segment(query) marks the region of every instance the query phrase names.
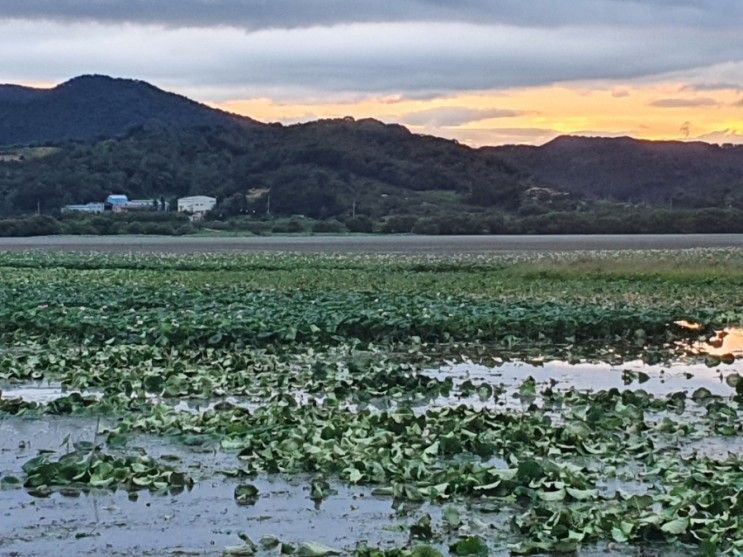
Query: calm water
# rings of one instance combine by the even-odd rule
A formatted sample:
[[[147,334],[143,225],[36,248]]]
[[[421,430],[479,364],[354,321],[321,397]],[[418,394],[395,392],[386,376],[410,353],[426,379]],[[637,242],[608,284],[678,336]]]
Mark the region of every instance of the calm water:
[[[47,236],[27,238],[0,238],[0,251],[42,250],[47,251],[72,251],[198,253],[283,251],[314,253],[393,253],[426,254],[491,253],[517,251],[631,250],[636,249],[743,248],[743,234],[696,234],[672,235],[558,235],[512,236],[415,236],[386,235],[330,236],[213,237],[127,236]]]

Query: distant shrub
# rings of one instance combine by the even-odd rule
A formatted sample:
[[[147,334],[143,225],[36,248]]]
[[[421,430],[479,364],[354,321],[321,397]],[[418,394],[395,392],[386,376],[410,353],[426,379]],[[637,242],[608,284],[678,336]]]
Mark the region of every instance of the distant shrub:
[[[297,233],[304,232],[307,230],[305,221],[293,217],[288,220],[283,220],[277,221],[272,224],[271,231],[275,233]]]
[[[142,224],[138,222],[133,222],[135,223],[130,223],[126,228],[128,234],[143,234],[143,226]]]
[[[381,232],[388,233],[410,233],[417,220],[416,216],[408,215],[392,215],[385,219],[381,227]]]
[[[369,233],[373,232],[374,226],[373,221],[369,217],[362,215],[354,217],[346,219],[345,224],[348,230],[352,232],[363,233]]]
[[[486,221],[487,229],[490,234],[506,234],[509,232],[508,227],[506,220],[503,215],[495,215],[487,217]]]
[[[312,232],[319,233],[337,233],[346,232],[347,230],[344,224],[336,220],[330,219],[328,220],[317,221],[313,223],[311,228]]]
[[[47,216],[32,216],[23,218],[9,219],[0,220],[0,236],[13,236],[17,237],[28,236],[51,235],[59,234],[61,231],[60,223],[54,218]]]
[[[438,219],[430,217],[425,217],[417,220],[412,228],[412,232],[416,234],[425,235],[436,235],[440,233],[440,227],[439,229]]]
[[[211,220],[207,221],[203,221],[199,223],[199,228],[204,229],[224,231],[232,230],[235,228],[232,222],[216,220]]]
[[[489,226],[485,219],[480,215],[466,214],[449,214],[437,218],[440,233],[446,235],[473,235],[489,233]]]

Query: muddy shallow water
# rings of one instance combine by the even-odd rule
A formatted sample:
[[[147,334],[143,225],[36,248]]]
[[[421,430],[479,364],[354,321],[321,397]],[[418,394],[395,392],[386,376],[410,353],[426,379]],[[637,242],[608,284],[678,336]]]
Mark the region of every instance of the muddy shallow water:
[[[160,495],[141,490],[133,502],[124,491],[94,490],[74,498],[55,493],[46,498],[33,497],[21,488],[0,490],[0,555],[184,555],[221,555],[225,547],[242,543],[237,534],[244,533],[257,543],[263,536],[274,536],[289,543],[316,542],[348,552],[359,542],[385,547],[401,546],[408,541],[408,526],[419,516],[427,512],[440,523],[443,506],[406,504],[405,512],[398,515],[391,498],[373,496],[371,488],[332,483],[335,492],[318,506],[309,497],[310,477],[300,475],[289,477],[270,475],[242,481],[219,473],[240,466],[235,454],[222,451],[218,446],[187,447],[163,436],[132,435],[124,451],[136,451],[139,446],[151,456],[177,455],[177,467],[188,472],[197,481],[192,489],[176,495]],[[702,364],[645,365],[634,361],[617,366],[588,364],[506,362],[491,367],[460,362],[425,371],[430,377],[453,378],[455,390],[467,380],[506,387],[500,397],[452,396],[419,401],[415,411],[462,404],[477,407],[525,409],[525,403],[515,395],[520,384],[528,377],[534,378],[538,389],[550,383],[559,390],[643,389],[657,397],[682,390],[690,394],[701,386],[716,394],[728,396],[733,392],[725,378],[741,371],[741,362],[710,368]],[[0,477],[10,475],[23,478],[21,466],[42,448],[65,452],[60,443],[69,436],[69,441],[96,441],[96,431],[116,424],[114,419],[45,416],[37,418],[0,418]],[[465,529],[485,533],[490,540],[507,539],[509,508],[485,508],[482,501],[466,500],[456,502],[465,518]],[[682,454],[695,452],[721,458],[743,452],[741,437],[713,437],[690,439]],[[4,396],[45,403],[66,394],[60,386],[48,384],[0,385]],[[238,506],[234,499],[235,485],[248,481],[258,487],[261,495],[254,506]],[[602,491],[643,492],[646,486],[640,481],[614,478],[596,486]],[[178,410],[198,413],[214,406],[214,401],[184,401],[176,399],[169,402]],[[581,549],[581,555],[636,554],[632,548],[600,546]],[[484,464],[502,468],[508,464],[496,456]],[[257,402],[233,398],[229,401],[252,408]],[[504,541],[501,551],[493,555],[508,555]]]
[[[370,488],[350,487],[332,481],[335,492],[318,506],[309,497],[309,476],[270,476],[246,480],[258,487],[261,495],[254,506],[238,506],[232,494],[241,480],[221,476],[218,471],[236,467],[236,456],[208,447],[191,449],[157,437],[142,435],[132,439],[127,450],[145,449],[151,456],[174,455],[180,458],[179,466],[189,471],[197,481],[193,488],[176,495],[162,495],[140,490],[137,500],[131,501],[125,491],[93,490],[74,498],[55,493],[46,498],[33,497],[21,488],[0,490],[0,556],[43,556],[63,553],[76,555],[222,555],[225,547],[242,543],[237,534],[244,533],[257,543],[263,536],[273,536],[290,543],[316,542],[348,553],[361,541],[371,546],[396,547],[408,541],[408,524],[428,512],[438,524],[441,520],[443,505],[406,503],[403,514],[397,516],[392,498],[373,496]],[[13,418],[0,421],[0,476],[9,474],[20,475],[20,466],[41,448],[58,448],[59,440],[70,434],[71,441],[91,440],[98,423],[94,418],[43,418],[34,419]],[[509,509],[499,504],[497,511],[486,501],[454,501],[463,518],[465,531],[485,533],[492,539],[507,539]],[[613,479],[597,487],[604,491],[644,492],[643,483]],[[580,551],[582,555],[635,555],[632,549],[601,545]],[[505,461],[494,457],[487,465],[505,467]],[[492,555],[509,555],[504,543]],[[681,551],[665,555],[688,555]]]
[[[55,555],[63,544],[69,554],[106,555],[157,555],[170,554],[221,555],[225,546],[241,544],[238,533],[246,533],[257,543],[261,537],[272,535],[284,541],[304,542],[313,541],[338,549],[352,549],[357,541],[366,540],[375,545],[402,543],[407,539],[407,530],[390,528],[395,525],[391,498],[372,496],[369,489],[333,484],[336,493],[323,502],[318,509],[309,496],[309,477],[260,477],[249,481],[258,487],[261,495],[254,506],[237,506],[232,493],[240,480],[221,476],[218,471],[238,466],[236,457],[213,448],[191,449],[153,436],[139,436],[131,439],[129,450],[142,446],[150,456],[175,455],[180,458],[179,466],[188,470],[197,481],[193,488],[176,495],[160,495],[140,490],[137,501],[130,501],[125,491],[94,490],[78,497],[67,497],[55,492],[47,498],[32,497],[23,489],[0,490],[0,555]],[[0,421],[0,475],[21,475],[21,466],[41,448],[59,448],[59,442],[69,434],[72,441],[92,440],[98,420],[44,417],[37,419],[12,418]]]

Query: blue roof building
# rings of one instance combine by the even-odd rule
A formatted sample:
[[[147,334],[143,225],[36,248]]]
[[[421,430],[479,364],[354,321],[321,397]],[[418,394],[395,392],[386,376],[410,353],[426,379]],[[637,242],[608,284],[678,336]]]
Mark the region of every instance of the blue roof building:
[[[106,198],[106,202],[114,206],[122,206],[128,204],[128,199],[127,195],[121,194],[111,194]]]

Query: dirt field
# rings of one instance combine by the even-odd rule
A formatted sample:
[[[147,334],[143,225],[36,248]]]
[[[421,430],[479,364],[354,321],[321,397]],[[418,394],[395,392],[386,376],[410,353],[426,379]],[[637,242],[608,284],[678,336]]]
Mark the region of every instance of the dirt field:
[[[319,236],[223,237],[115,236],[55,236],[24,238],[0,238],[0,251],[23,251],[28,250],[69,251],[195,253],[255,252],[261,251],[319,253],[422,253],[437,254],[482,253],[517,251],[629,250],[636,249],[673,249],[743,247],[743,235],[737,234],[687,235],[589,235],[530,236]]]

